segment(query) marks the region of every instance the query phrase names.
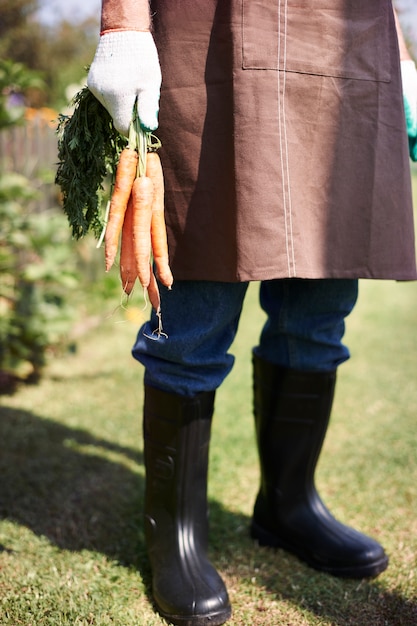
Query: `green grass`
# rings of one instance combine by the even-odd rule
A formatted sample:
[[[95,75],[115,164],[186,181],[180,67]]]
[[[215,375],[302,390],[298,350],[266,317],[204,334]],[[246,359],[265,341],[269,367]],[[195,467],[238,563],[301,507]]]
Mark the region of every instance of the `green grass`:
[[[217,395],[210,464],[210,556],[226,581],[234,610],[230,626],[411,626],[417,623],[417,332],[417,284],[362,281],[358,306],[348,320],[346,339],[353,358],[340,368],[333,416],[318,469],[317,482],[324,500],[339,518],[377,537],[385,546],[391,560],[389,570],[373,581],[344,581],[314,572],[286,553],[257,547],[248,537],[248,526],[259,477],[253,429],[250,354],[264,319],[258,307],[256,284],[250,288],[234,349],[237,364]],[[126,312],[115,303],[105,304],[98,325],[79,339],[77,352],[53,358],[39,385],[23,387],[13,396],[0,398],[0,626],[157,626],[165,623],[153,611],[142,528],[143,469],[141,423],[142,369],[129,354],[143,311],[132,306]]]

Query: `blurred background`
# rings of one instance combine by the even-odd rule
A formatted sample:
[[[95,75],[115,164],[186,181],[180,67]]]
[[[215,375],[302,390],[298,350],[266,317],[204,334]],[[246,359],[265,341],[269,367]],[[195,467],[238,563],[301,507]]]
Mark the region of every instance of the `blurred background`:
[[[117,273],[105,275],[102,269],[102,256],[89,237],[80,242],[72,242],[67,221],[60,207],[59,190],[54,183],[57,157],[57,121],[60,114],[71,115],[70,99],[85,85],[87,68],[93,57],[99,34],[100,0],[0,0],[0,342],[0,392],[9,392],[20,381],[35,381],[39,379],[48,356],[62,350],[75,349],[74,328],[79,328],[79,319],[89,320],[94,311],[95,303],[107,298],[120,298],[120,288]],[[417,0],[395,0],[411,52],[417,57]],[[86,300],[83,290],[89,291]]]
[[[74,329],[79,328],[79,320],[89,320],[94,298],[110,297],[117,287],[117,276],[106,278],[101,270],[101,257],[90,238],[80,243],[72,241],[69,226],[60,206],[59,190],[54,183],[57,161],[57,123],[59,114],[71,115],[70,100],[85,82],[86,68],[92,59],[99,35],[100,2],[96,0],[81,1],[0,0],[0,335],[0,393],[11,393],[20,382],[37,382],[49,357],[64,350],[75,349]],[[86,304],[85,289],[91,294]]]

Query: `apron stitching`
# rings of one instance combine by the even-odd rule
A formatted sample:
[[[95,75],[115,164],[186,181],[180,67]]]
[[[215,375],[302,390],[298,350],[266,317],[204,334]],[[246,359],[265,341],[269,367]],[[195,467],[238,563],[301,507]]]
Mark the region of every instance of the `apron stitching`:
[[[278,33],[278,111],[279,137],[281,153],[281,166],[282,180],[283,202],[288,270],[289,276],[296,276],[295,265],[294,245],[292,225],[292,204],[290,178],[288,142],[285,109],[286,75],[287,37],[287,26],[288,4],[287,0],[284,3],[284,30],[283,63],[282,100],[280,96],[281,92],[281,72],[279,69],[279,63],[281,56],[281,19],[282,7],[281,0],[279,0]]]
[[[286,151],[287,184],[287,189],[289,209],[289,224],[291,248],[291,260],[293,268],[293,275],[296,275],[296,269],[294,247],[293,227],[292,220],[292,203],[290,179],[289,156],[287,133],[285,102],[285,96],[283,100],[284,128]],[[288,13],[288,0],[285,0],[285,28],[284,51],[284,61],[285,65],[284,70],[284,84],[283,89],[285,95],[286,85],[286,71],[287,49],[287,35]]]

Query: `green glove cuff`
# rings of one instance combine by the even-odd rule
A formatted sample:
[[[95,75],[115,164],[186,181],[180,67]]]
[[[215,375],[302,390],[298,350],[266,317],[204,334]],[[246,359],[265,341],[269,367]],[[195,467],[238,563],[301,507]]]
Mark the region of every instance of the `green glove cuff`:
[[[404,106],[406,121],[407,133],[410,138],[417,138],[417,117],[415,111],[416,107],[413,109],[408,99],[404,96]]]
[[[417,162],[417,137],[409,137],[409,149],[410,157],[412,161]]]

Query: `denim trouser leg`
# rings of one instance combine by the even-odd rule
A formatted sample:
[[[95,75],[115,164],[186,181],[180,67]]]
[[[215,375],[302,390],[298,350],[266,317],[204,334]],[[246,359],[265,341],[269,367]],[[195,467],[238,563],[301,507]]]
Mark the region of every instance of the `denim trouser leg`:
[[[293,369],[308,371],[333,371],[350,356],[347,348],[342,342],[345,329],[344,318],[350,314],[357,300],[358,292],[358,281],[349,279],[288,279],[282,280],[263,281],[260,290],[260,303],[267,316],[267,320],[262,331],[259,346],[254,350],[258,356],[274,364]]]
[[[248,283],[228,283],[204,281],[176,281],[171,291],[161,287],[161,304],[163,327],[169,338],[149,338],[159,323],[154,312],[149,321],[140,328],[132,353],[134,357],[145,366],[145,383],[156,388],[190,397],[202,391],[212,391],[218,388],[232,368],[235,359],[228,351],[235,337]]]
[[[188,396],[218,388],[233,366],[234,358],[228,351],[235,337],[248,283],[226,283],[199,281],[177,281],[171,291],[161,288],[161,298],[164,328],[169,338],[152,336],[152,332],[157,326],[157,318],[153,312],[151,319],[139,331],[132,355],[145,366],[145,383],[166,391]],[[357,280],[317,280],[287,279],[262,282],[260,291],[261,305],[268,316],[256,351],[258,356],[276,364],[294,369],[325,371],[333,370],[349,357],[349,352],[341,342],[344,331],[344,319],[351,311],[357,299]]]

